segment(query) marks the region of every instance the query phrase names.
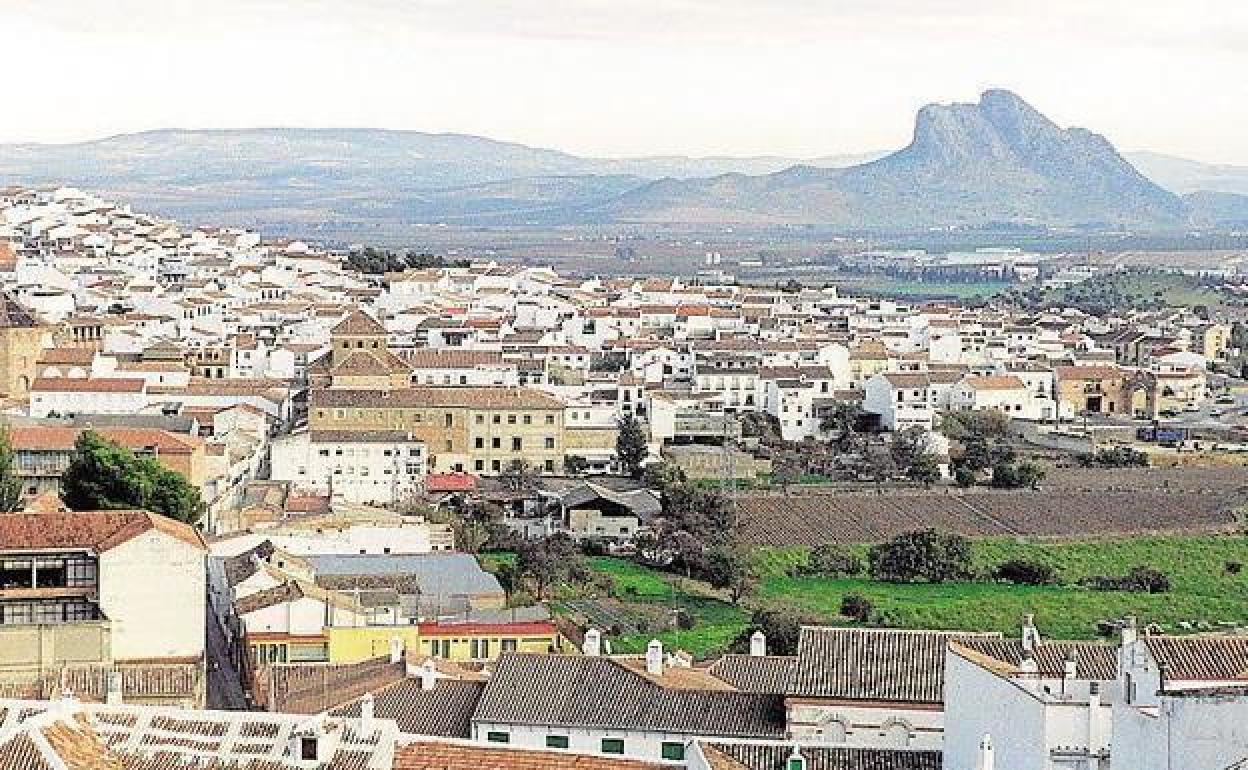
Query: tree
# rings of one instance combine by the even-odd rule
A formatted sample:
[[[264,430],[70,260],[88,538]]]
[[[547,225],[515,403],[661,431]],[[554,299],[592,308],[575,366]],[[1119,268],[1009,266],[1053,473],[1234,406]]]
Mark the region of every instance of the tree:
[[[840,615],[862,623],[869,621],[874,610],[874,605],[870,600],[859,594],[848,594],[843,597],[840,608]]]
[[[78,510],[144,509],[190,524],[198,521],[204,509],[200,491],[189,483],[184,476],[166,468],[151,458],[137,456],[129,450],[105,439],[95,431],[83,431],[76,441],[74,458],[61,477],[62,496],[69,509]]]
[[[566,455],[563,462],[564,470],[567,475],[572,476],[579,476],[585,473],[589,467],[589,462],[585,457],[577,455]]]
[[[829,413],[822,418],[820,424],[820,430],[833,435],[832,443],[839,452],[847,453],[856,451],[860,449],[862,440],[858,428],[864,416],[862,408],[857,404],[849,402],[837,402]]]
[[[641,480],[647,487],[657,490],[662,494],[669,488],[675,485],[684,483],[687,479],[685,472],[678,466],[665,460],[646,465],[641,476]]]
[[[910,479],[928,486],[940,479],[939,461],[935,453],[931,451],[931,440],[926,430],[919,426],[911,427],[894,433],[890,442],[889,450],[894,464]]]
[[[752,615],[750,625],[730,644],[730,650],[737,652],[745,652],[749,650],[749,639],[755,631],[762,631],[767,638],[768,653],[772,655],[791,656],[796,654],[802,626],[822,626],[822,618],[803,609],[785,605],[773,605],[757,609]]]
[[[7,427],[0,427],[0,514],[18,511],[23,507],[23,489],[21,479],[16,476],[14,465],[15,455],[11,441],[11,435]]]
[[[886,542],[872,546],[868,553],[869,571],[874,579],[887,582],[904,583],[928,582],[937,583],[967,578],[972,574],[970,542],[964,536],[948,533],[940,533],[933,529],[925,529],[901,534]]]
[[[844,546],[829,543],[816,546],[811,550],[807,567],[808,574],[832,578],[853,577],[862,573],[863,565],[858,555]]]
[[[621,472],[636,478],[641,478],[644,462],[648,455],[648,443],[641,424],[633,414],[627,414],[617,421],[616,459]]]
[[[498,477],[499,481],[505,490],[510,493],[527,499],[535,496],[538,491],[543,488],[543,482],[539,471],[522,460],[518,459],[512,461]]]
[[[1021,559],[1011,559],[1000,564],[992,571],[992,577],[997,580],[1018,585],[1053,585],[1059,582],[1056,570],[1050,565]]]
[[[518,546],[516,565],[520,574],[533,585],[536,598],[540,601],[545,599],[550,588],[565,580],[583,567],[581,556],[573,540],[565,534],[557,534],[543,539],[522,541]]]
[[[1030,487],[1036,488],[1045,475],[1045,471],[1036,464],[1025,461],[1019,462],[1002,462],[993,466],[991,485],[995,488],[1010,489]]]
[[[867,447],[862,457],[861,470],[878,486],[892,479],[898,470],[892,454],[887,448],[877,445],[872,445]]]
[[[752,592],[757,582],[757,578],[747,552],[742,547],[731,545],[719,545],[708,550],[705,555],[704,576],[713,587],[727,590],[733,606],[739,604],[742,598]]]

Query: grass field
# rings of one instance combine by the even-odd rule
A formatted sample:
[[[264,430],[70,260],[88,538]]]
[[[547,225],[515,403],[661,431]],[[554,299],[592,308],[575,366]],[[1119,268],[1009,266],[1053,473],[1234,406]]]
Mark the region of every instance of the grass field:
[[[759,587],[756,593],[736,608],[703,585],[617,558],[591,558],[591,569],[612,577],[620,606],[646,612],[684,607],[697,621],[691,630],[618,636],[612,639],[616,652],[641,652],[652,635],[701,657],[721,652],[748,625],[751,608],[773,602],[802,607],[832,623],[845,623],[838,610],[844,596],[854,592],[870,599],[888,627],[994,631],[1015,635],[1023,614],[1034,613],[1043,634],[1051,638],[1086,639],[1095,637],[1097,621],[1135,614],[1144,623],[1159,623],[1167,632],[1180,633],[1223,623],[1248,624],[1248,538],[1236,536],[1139,538],[1130,540],[1047,543],[1000,540],[977,541],[973,546],[977,570],[985,571],[1005,560],[1019,558],[1052,564],[1062,579],[1063,585],[1036,587],[989,583],[955,583],[936,585],[895,585],[863,579],[835,579],[787,576],[788,567],[805,558],[802,549],[761,549],[758,554]],[[1121,575],[1140,564],[1164,571],[1172,581],[1172,591],[1164,594],[1092,591],[1075,584],[1089,575]],[[1239,573],[1227,564],[1244,564]]]
[[[846,294],[856,293],[886,295],[892,297],[912,297],[916,298],[947,297],[962,299],[990,297],[1014,285],[1003,282],[965,283],[961,282],[927,282],[911,280],[897,280],[886,278],[873,278],[860,281],[832,281]]]

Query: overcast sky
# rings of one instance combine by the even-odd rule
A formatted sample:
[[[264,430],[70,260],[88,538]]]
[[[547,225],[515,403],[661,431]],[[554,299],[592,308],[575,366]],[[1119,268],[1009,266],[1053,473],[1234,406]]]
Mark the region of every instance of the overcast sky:
[[[0,79],[0,141],[69,141],[157,127],[362,126],[473,133],[586,154],[768,154],[807,156],[895,148],[909,141],[914,112],[925,102],[971,101],[986,87],[1010,87],[1062,125],[1080,125],[1105,134],[1123,149],[1151,149],[1205,160],[1248,164],[1248,0],[538,0],[0,0],[0,45],[6,65]]]

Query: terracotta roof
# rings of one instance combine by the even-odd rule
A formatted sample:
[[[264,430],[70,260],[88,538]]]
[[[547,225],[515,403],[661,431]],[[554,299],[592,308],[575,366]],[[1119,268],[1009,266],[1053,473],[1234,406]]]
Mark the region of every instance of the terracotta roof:
[[[324,389],[311,391],[310,400],[312,408],[356,407],[393,408],[427,408],[464,407],[482,409],[531,409],[562,410],[564,405],[560,399],[535,389],[518,387],[412,387],[384,391],[373,389]]]
[[[1039,673],[1044,676],[1061,678],[1064,674],[1067,657],[1073,657],[1076,663],[1076,674],[1079,679],[1103,681],[1114,681],[1118,676],[1118,650],[1116,646],[1095,642],[1044,641],[1030,651],[1030,656],[1037,664]],[[984,662],[1001,664],[1002,673],[1019,673],[1025,653],[1021,640],[998,638],[967,638],[950,642],[950,650],[967,652],[990,659]]]
[[[393,770],[661,770],[669,770],[672,766],[598,755],[573,754],[566,751],[499,748],[461,743],[419,741],[399,747],[395,753]]]
[[[419,678],[406,678],[373,692],[375,717],[395,720],[401,732],[415,735],[470,739],[472,735],[472,717],[485,685],[484,681],[468,681],[456,679],[438,678],[431,690],[423,690]],[[360,704],[358,700],[330,712],[337,716],[360,717]]]
[[[967,377],[964,381],[967,386],[977,390],[1012,390],[1025,389],[1026,387],[1022,380],[1014,376],[978,376],[974,377]]]
[[[782,694],[789,692],[797,658],[790,656],[725,655],[713,663],[709,668],[709,672],[741,691]]]
[[[412,367],[418,369],[442,369],[473,368],[485,365],[497,365],[503,363],[503,354],[499,351],[477,350],[446,350],[422,348],[400,352],[400,357]]]
[[[800,749],[807,770],[942,770],[942,752],[927,750],[860,748],[823,746],[805,746]],[[701,747],[712,770],[785,770],[793,749],[792,744],[762,743],[704,743]]]
[[[163,430],[139,428],[100,427],[90,429],[110,441],[131,450],[155,447],[161,454],[191,454],[204,442],[197,437],[177,434]],[[13,449],[23,450],[68,451],[73,449],[78,436],[88,428],[50,426],[15,426],[9,429]]]
[[[331,334],[338,336],[384,336],[388,334],[387,330],[375,319],[361,310],[355,309],[348,313],[346,317],[332,328]]]
[[[1114,365],[1088,365],[1084,366],[1058,366],[1054,368],[1058,380],[1110,379],[1125,376],[1126,371]]]
[[[441,493],[469,491],[476,489],[478,482],[477,477],[466,473],[443,473],[441,474],[427,474],[425,481],[425,488],[427,492]]]
[[[56,513],[17,513],[0,516],[0,547],[13,550],[24,550],[86,548],[101,552],[109,550],[151,530],[155,530],[200,549],[207,550],[204,542],[196,528],[144,510]]]
[[[30,386],[31,392],[50,392],[121,393],[125,392],[140,393],[144,391],[146,382],[140,378],[75,378],[37,378]]]
[[[477,722],[654,731],[729,737],[778,738],[785,734],[784,696],[742,692],[730,689],[697,689],[666,685],[667,670],[662,677],[645,676],[613,659],[593,656],[513,653],[501,657],[483,695],[474,718]],[[671,667],[673,684],[682,680],[676,667]]]
[[[1154,659],[1167,667],[1166,678],[1170,681],[1221,681],[1248,680],[1248,637],[1176,637],[1158,636],[1144,638],[1144,642]]]
[[[791,696],[854,700],[942,704],[946,646],[947,642],[984,635],[930,631],[923,631],[806,627],[801,632]]]

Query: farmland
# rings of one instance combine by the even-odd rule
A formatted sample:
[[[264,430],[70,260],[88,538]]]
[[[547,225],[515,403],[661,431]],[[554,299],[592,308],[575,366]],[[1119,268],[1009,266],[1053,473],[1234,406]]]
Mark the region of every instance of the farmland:
[[[1248,468],[1230,467],[1117,469],[1112,472],[1082,469],[1051,468],[1041,490],[892,490],[853,493],[811,490],[789,495],[757,493],[738,496],[741,536],[751,545],[777,547],[877,542],[910,529],[932,527],[973,537],[1057,537],[1226,532],[1240,527],[1241,508],[1248,502]]]
[[[977,630],[1015,634],[1022,614],[1034,613],[1044,634],[1054,638],[1087,639],[1097,635],[1097,622],[1132,614],[1174,633],[1216,628],[1224,624],[1248,625],[1248,573],[1236,565],[1248,565],[1248,537],[1224,535],[1147,537],[1124,540],[1087,539],[1073,542],[1022,542],[1010,539],[976,540],[973,549],[977,570],[983,572],[1008,559],[1026,559],[1052,565],[1062,580],[1059,586],[1018,586],[989,582],[898,585],[857,578],[793,577],[791,567],[805,559],[805,548],[762,548],[757,553],[758,590],[738,609],[706,586],[619,559],[597,557],[589,562],[596,573],[611,576],[615,584],[610,597],[587,597],[567,588],[556,610],[607,628],[616,652],[640,652],[652,635],[701,657],[719,652],[748,625],[751,608],[778,603],[802,608],[836,625],[850,622],[838,614],[845,594],[864,595],[874,604],[878,622],[887,627]],[[1158,594],[1090,590],[1076,584],[1090,575],[1120,575],[1138,564],[1154,567],[1171,577],[1172,591]],[[678,630],[665,620],[675,607],[685,607],[694,620],[692,629]],[[612,623],[601,623],[592,615],[603,608],[617,619]],[[643,631],[619,618],[646,620],[655,624]],[[850,548],[865,556],[865,545]]]

